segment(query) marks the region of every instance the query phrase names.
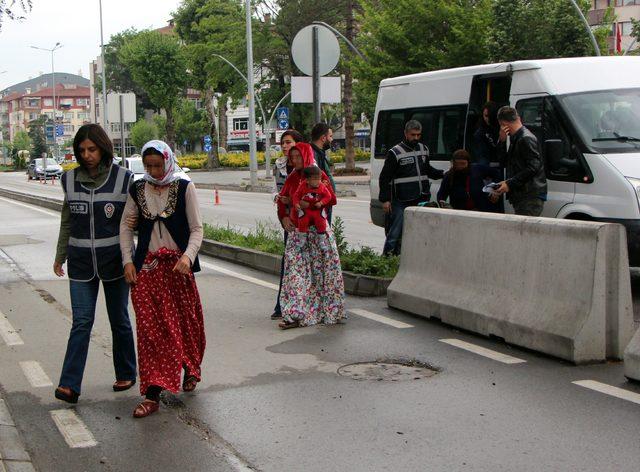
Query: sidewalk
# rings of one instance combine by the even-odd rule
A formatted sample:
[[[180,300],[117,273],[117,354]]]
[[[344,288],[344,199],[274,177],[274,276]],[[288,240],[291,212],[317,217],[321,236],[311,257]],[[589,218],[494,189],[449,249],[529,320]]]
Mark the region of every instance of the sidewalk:
[[[196,170],[189,173],[193,182],[201,188],[206,188],[210,186],[229,187],[247,187],[250,183],[250,171],[246,169],[231,170],[227,168],[223,170],[204,171]],[[336,184],[339,185],[341,190],[347,190],[349,186],[362,185],[368,186],[370,181],[370,174],[360,176],[354,176],[334,177]],[[264,167],[258,170],[259,186],[258,190],[270,191],[273,187],[273,179],[271,171],[267,180]],[[370,166],[369,162],[359,162],[356,166],[369,170]],[[343,164],[336,164],[336,168],[343,167]]]

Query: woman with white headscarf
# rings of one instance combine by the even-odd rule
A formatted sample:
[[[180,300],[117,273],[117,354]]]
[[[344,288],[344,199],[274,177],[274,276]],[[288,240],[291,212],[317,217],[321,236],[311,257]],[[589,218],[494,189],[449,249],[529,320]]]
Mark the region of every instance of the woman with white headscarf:
[[[120,241],[126,281],[132,286],[131,296],[136,315],[138,355],[141,394],[147,398],[134,409],[133,416],[137,418],[146,417],[158,410],[160,392],[165,389],[177,393],[181,386],[183,391],[193,391],[201,378],[201,364],[205,347],[204,323],[201,302],[193,273],[200,270],[197,254],[203,238],[203,229],[194,184],[176,176],[177,162],[168,144],[154,139],[143,146],[142,155],[145,172],[144,177],[131,186],[120,228]],[[129,217],[138,218],[138,243],[134,250],[133,232],[126,222]],[[181,373],[184,368],[184,379],[181,384]]]

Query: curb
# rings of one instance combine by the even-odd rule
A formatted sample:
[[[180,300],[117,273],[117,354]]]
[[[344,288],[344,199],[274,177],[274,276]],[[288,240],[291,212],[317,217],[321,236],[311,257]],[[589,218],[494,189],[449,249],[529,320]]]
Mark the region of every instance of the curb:
[[[274,275],[279,275],[282,262],[282,256],[267,253],[248,248],[245,248],[211,240],[204,239],[201,248],[200,253],[213,257],[224,260],[255,269]],[[343,271],[344,284],[346,293],[353,295],[364,297],[368,297],[385,296],[388,288],[393,279],[389,278],[374,277],[357,274],[347,271]]]
[[[275,190],[271,187],[258,186],[254,188],[250,185],[232,184],[201,183],[194,182],[196,189],[205,190],[216,190],[214,189],[222,190],[237,191],[272,194]],[[340,198],[345,197],[356,197],[357,195],[355,191],[351,190],[336,190],[336,196]]]
[[[14,422],[4,400],[0,398],[0,471],[6,471],[8,472],[16,470],[27,472],[35,471],[31,458],[25,447],[24,443]]]
[[[279,275],[282,261],[282,256],[267,253],[248,248],[231,245],[211,240],[203,239],[200,253],[216,258],[259,270],[274,275]],[[343,271],[345,292],[352,295],[367,297],[385,296],[392,279],[368,276]],[[63,205],[61,201],[43,197],[33,196],[0,188],[0,195],[24,202],[48,208],[57,211],[61,211]]]

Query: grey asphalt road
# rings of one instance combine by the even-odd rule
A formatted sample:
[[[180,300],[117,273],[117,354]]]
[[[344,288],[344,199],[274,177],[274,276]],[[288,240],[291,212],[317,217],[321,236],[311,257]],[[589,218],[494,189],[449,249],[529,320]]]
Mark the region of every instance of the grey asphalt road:
[[[198,194],[204,221],[211,224],[235,227],[245,231],[255,228],[256,222],[264,222],[276,228],[280,228],[276,215],[276,209],[270,194],[239,191],[219,190],[221,205],[214,205],[214,191],[199,189]],[[357,196],[340,198],[333,214],[343,218],[347,240],[352,247],[368,246],[381,253],[384,242],[384,229],[372,224],[369,211],[370,195],[368,185],[357,185],[350,187],[355,190]],[[25,193],[63,199],[63,193],[58,181],[52,186],[50,182],[45,185],[35,181],[27,181],[26,174],[19,172],[0,173],[0,187]],[[193,173],[194,182],[204,178],[198,173]],[[243,171],[228,171],[224,174],[241,175]],[[223,174],[215,172],[207,174]]]
[[[0,389],[37,471],[171,471],[458,471],[637,471],[640,464],[640,404],[575,385],[573,381],[592,380],[627,392],[630,399],[640,401],[640,387],[625,382],[619,362],[579,367],[386,308],[385,298],[346,298],[351,315],[345,325],[281,331],[267,318],[274,301],[276,277],[205,257],[198,281],[203,302],[208,344],[203,366],[203,381],[194,393],[167,397],[159,413],[142,421],[131,418],[138,392],[113,393],[109,330],[104,305],[100,300],[80,403],[73,408],[53,399],[53,386],[35,387],[27,379],[19,362],[36,361],[54,385],[58,378],[70,323],[68,281],[55,278],[51,271],[59,214],[0,198],[0,309],[24,343],[10,346],[0,337]],[[439,368],[433,377],[414,379],[414,374],[396,381],[384,373],[371,380],[358,380],[337,374],[342,365],[379,360],[413,360]],[[54,410],[72,410],[97,443],[87,448],[70,448],[50,416]],[[509,364],[441,342],[451,338],[525,361]]]

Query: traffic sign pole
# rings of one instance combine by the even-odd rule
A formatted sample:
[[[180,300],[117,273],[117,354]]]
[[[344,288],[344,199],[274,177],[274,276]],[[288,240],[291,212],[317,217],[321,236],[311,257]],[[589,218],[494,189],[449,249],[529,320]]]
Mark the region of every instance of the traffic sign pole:
[[[315,123],[321,123],[321,111],[320,90],[319,49],[318,26],[314,26],[312,36],[312,52],[313,58],[312,69],[313,91],[313,106]]]

